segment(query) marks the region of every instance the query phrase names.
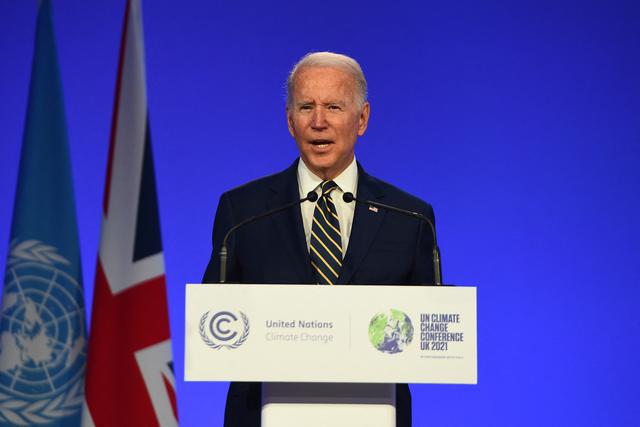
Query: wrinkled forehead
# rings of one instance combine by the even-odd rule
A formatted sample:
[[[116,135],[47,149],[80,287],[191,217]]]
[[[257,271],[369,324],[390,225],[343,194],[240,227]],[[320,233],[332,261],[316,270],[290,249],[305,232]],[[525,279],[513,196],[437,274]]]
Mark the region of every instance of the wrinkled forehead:
[[[294,98],[325,95],[323,96],[336,96],[354,98],[356,94],[356,83],[354,77],[348,72],[339,68],[327,67],[315,67],[309,66],[297,70],[293,80]]]

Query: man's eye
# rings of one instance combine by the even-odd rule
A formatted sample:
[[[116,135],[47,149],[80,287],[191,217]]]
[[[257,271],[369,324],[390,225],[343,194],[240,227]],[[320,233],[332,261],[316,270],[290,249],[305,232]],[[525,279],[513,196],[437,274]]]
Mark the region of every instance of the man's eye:
[[[308,111],[312,109],[312,106],[310,105],[302,105],[300,108],[301,111]]]
[[[340,106],[336,105],[329,105],[328,108],[329,110],[334,111],[339,111],[341,110]]]

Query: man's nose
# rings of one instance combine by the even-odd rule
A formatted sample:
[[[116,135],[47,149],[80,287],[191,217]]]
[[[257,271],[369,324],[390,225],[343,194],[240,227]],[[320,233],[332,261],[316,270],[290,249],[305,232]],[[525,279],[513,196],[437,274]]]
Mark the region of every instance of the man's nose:
[[[322,130],[326,128],[327,126],[326,118],[325,113],[322,108],[315,108],[312,116],[311,127],[315,130]]]

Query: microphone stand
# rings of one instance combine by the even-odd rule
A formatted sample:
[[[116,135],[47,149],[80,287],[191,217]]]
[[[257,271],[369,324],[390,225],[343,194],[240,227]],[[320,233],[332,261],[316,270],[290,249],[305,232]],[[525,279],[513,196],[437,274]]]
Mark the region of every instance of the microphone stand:
[[[306,197],[268,211],[248,218],[235,225],[225,234],[219,254],[220,260],[220,268],[219,283],[226,283],[228,251],[227,242],[231,234],[232,234],[238,229],[248,224],[300,204],[306,201],[315,202],[318,198],[316,191],[310,191]]]
[[[406,215],[428,223],[431,229],[433,238],[433,246],[432,255],[434,267],[434,277],[435,285],[439,286],[442,285],[442,279],[441,266],[440,251],[437,242],[437,238],[434,224],[429,218],[417,212],[410,211],[374,201],[357,199],[352,193],[348,192],[343,194],[343,199],[346,203],[350,203],[355,200],[357,203],[366,204]]]

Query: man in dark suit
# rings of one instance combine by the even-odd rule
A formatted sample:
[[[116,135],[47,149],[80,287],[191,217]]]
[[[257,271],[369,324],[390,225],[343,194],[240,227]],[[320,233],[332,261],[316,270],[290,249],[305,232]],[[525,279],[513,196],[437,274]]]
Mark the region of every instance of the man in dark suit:
[[[429,227],[414,218],[366,205],[345,202],[341,195],[351,191],[358,199],[375,201],[421,213],[433,220],[432,207],[419,199],[367,174],[355,160],[355,142],[366,131],[370,109],[366,96],[366,81],[359,65],[352,58],[328,52],[307,54],[293,69],[288,80],[287,114],[288,128],[300,150],[300,158],[283,172],[254,181],[223,194],[220,199],[214,225],[212,256],[203,279],[203,283],[216,283],[219,276],[219,252],[223,237],[232,226],[247,218],[305,197],[309,191],[316,191],[319,196],[317,203],[307,202],[241,228],[230,238],[227,281],[241,283],[300,283],[334,285],[432,284],[434,280],[432,257],[433,236]],[[256,427],[260,425],[261,389],[258,383],[232,383],[229,390],[225,415],[225,427]],[[411,426],[411,399],[407,385],[398,385],[396,393],[396,417],[398,427]]]

